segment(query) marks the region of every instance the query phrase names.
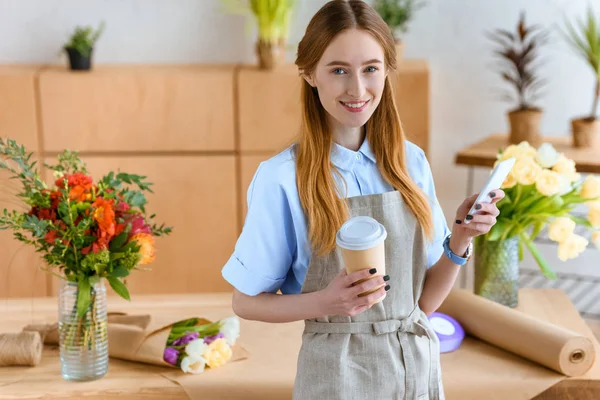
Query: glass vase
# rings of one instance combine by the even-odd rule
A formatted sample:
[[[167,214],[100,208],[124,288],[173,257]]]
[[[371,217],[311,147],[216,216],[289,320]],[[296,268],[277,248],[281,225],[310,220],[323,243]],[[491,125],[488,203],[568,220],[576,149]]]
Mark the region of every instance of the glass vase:
[[[519,276],[519,238],[516,236],[508,239],[495,241],[478,240],[475,244],[475,275],[474,292],[486,298],[509,307],[515,308],[518,304]]]
[[[90,288],[90,304],[83,316],[79,316],[77,312],[79,286],[74,282],[65,282],[59,291],[59,337],[61,372],[63,378],[73,381],[89,381],[102,378],[108,371],[108,363],[107,312],[106,289],[102,280]]]

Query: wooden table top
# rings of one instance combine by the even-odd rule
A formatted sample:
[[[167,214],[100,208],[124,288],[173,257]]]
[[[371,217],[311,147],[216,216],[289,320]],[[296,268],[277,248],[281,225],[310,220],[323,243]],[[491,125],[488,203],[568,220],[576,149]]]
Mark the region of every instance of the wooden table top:
[[[96,399],[126,398],[131,399],[189,399],[182,387],[161,375],[177,370],[119,360],[110,358],[109,373],[102,379],[91,382],[77,383],[65,381],[60,375],[59,352],[56,347],[45,346],[41,364],[35,367],[0,367],[0,399],[73,399],[77,398]],[[208,382],[205,399],[242,399],[247,400],[262,399],[290,399],[296,370],[297,355],[301,342],[303,323],[275,324],[241,320],[241,344],[250,354],[249,359],[231,363],[198,376]],[[109,311],[122,311],[134,314],[167,314],[177,318],[195,315],[214,320],[232,315],[231,304],[231,293],[212,294],[144,295],[136,296],[131,303],[117,297],[109,297],[108,303]],[[29,323],[54,322],[57,315],[57,300],[53,298],[0,300],[1,332],[17,332]],[[564,293],[554,289],[521,289],[519,310],[548,321],[565,324],[562,316],[571,305]],[[600,398],[598,385],[594,379],[600,380],[600,365],[597,361],[594,368],[581,381],[566,379],[537,397],[538,400],[554,398],[583,400]],[[463,395],[457,397],[457,393],[464,393],[473,382],[473,376],[465,376],[463,382],[443,377],[447,400],[464,400]],[[574,321],[569,328],[593,338],[591,331],[576,314],[568,321]],[[456,353],[442,354],[442,371],[452,371]],[[592,397],[583,397],[583,389],[590,391]],[[547,397],[555,392],[556,397]]]
[[[476,143],[469,146],[458,152],[455,159],[455,163],[460,165],[490,167],[493,167],[499,149],[509,146],[508,135],[504,134],[493,134]],[[600,174],[600,147],[587,148],[581,149],[572,147],[572,139],[569,137],[542,137],[542,142],[551,143],[559,153],[564,153],[566,157],[575,161],[578,172],[587,173],[595,173]]]

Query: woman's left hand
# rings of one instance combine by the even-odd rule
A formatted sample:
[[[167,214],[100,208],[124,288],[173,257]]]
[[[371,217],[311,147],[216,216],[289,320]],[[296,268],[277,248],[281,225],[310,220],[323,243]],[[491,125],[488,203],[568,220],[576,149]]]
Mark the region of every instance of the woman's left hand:
[[[478,203],[479,208],[473,216],[467,214],[477,198],[478,194],[473,195],[467,198],[460,206],[457,211],[456,218],[452,231],[452,238],[459,243],[468,243],[475,237],[489,232],[496,222],[496,218],[499,213],[496,203],[506,196],[503,190],[499,189],[491,192],[490,196],[492,199],[491,203]],[[465,219],[470,219],[469,223],[465,224]]]

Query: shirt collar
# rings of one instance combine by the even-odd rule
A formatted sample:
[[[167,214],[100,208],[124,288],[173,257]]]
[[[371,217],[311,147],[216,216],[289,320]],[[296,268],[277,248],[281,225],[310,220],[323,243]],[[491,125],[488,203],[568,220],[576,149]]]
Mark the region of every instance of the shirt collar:
[[[344,147],[334,142],[332,146],[331,157],[332,163],[338,168],[346,170],[352,170],[356,161],[357,162],[362,156],[366,157],[374,163],[377,161],[366,137],[358,151],[354,151]]]

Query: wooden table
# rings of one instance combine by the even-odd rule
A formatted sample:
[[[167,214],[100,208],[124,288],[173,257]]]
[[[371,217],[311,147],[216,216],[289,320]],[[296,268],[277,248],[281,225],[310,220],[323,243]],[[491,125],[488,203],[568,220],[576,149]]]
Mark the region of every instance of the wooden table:
[[[508,135],[504,134],[492,134],[484,139],[459,151],[456,155],[455,162],[458,165],[465,165],[469,167],[469,175],[467,189],[467,195],[471,195],[473,190],[473,172],[474,167],[493,167],[497,157],[498,150],[509,146]],[[553,145],[558,152],[564,153],[566,157],[575,161],[578,172],[600,174],[600,147],[587,148],[581,149],[573,147],[571,137],[542,137],[542,142],[549,143]]]
[[[57,348],[45,347],[41,365],[34,367],[0,367],[0,399],[73,399],[77,398],[96,399],[124,398],[131,399],[188,399],[187,395],[181,387],[164,377],[162,373],[175,371],[171,369],[111,359],[109,373],[101,380],[83,383],[67,382],[60,377],[59,356]],[[248,359],[232,363],[199,376],[209,382],[205,399],[228,399],[290,399],[296,368],[296,359],[299,348],[303,323],[269,324],[243,320],[241,327],[242,335],[240,342],[251,355]],[[109,297],[109,310],[138,314],[145,313],[171,314],[175,317],[195,315],[201,315],[211,319],[222,318],[232,315],[230,293],[214,294],[176,295],[148,295],[135,297],[131,303],[116,297]],[[556,323],[565,321],[564,314],[571,313],[572,329],[594,338],[589,329],[576,313],[562,292],[552,289],[521,289],[520,310]],[[57,302],[55,298],[0,300],[0,312],[1,330],[5,332],[20,331],[24,325],[34,322],[53,322],[56,318]],[[600,399],[600,365],[598,361],[592,371],[581,380],[566,379],[537,397],[538,400],[557,399]],[[473,374],[461,375],[458,380],[443,376],[447,400],[463,400],[478,371],[473,369]],[[442,371],[452,371],[458,352],[442,355]],[[588,391],[592,397],[584,397]]]

